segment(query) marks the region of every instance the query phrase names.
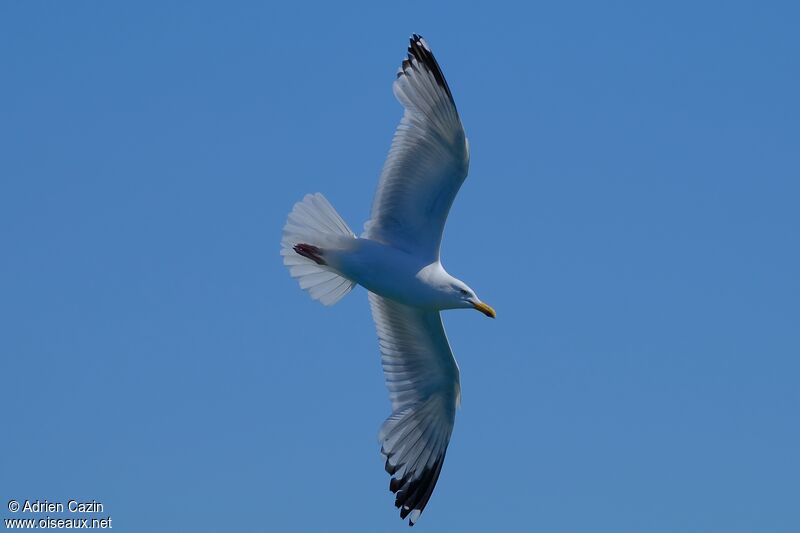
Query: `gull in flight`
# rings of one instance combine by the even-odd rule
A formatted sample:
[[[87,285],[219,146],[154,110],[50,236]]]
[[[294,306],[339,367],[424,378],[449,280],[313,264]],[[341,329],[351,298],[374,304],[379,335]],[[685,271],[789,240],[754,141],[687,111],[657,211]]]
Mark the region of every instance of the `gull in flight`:
[[[382,366],[393,410],[380,429],[379,436],[392,491],[402,519],[409,518],[409,525],[414,525],[427,504],[440,474],[460,401],[459,371],[443,327],[440,310],[471,307],[494,319],[494,309],[480,300],[468,285],[446,272],[440,261],[440,244],[447,216],[458,190],[468,174],[469,147],[450,89],[425,39],[414,34],[393,86],[394,94],[405,109],[379,179],[370,217],[361,236],[357,237],[322,194],[309,194],[294,206],[283,229],[281,256],[291,275],[312,298],[330,307],[359,284],[369,291],[369,300],[378,335]]]

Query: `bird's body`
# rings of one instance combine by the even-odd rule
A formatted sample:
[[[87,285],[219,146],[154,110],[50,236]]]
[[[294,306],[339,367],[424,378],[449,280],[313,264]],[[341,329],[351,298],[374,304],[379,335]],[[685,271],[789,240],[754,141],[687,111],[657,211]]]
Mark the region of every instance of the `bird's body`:
[[[450,90],[437,63],[423,38],[414,34],[394,85],[394,93],[405,109],[380,179],[370,218],[361,237],[356,236],[321,193],[309,195],[295,205],[284,228],[281,253],[291,274],[311,296],[325,305],[333,305],[358,283],[370,292],[369,299],[378,334],[382,363],[393,412],[383,425],[379,435],[388,473],[392,475],[390,486],[401,514],[413,526],[428,502],[441,470],[460,398],[460,375],[443,327],[439,310],[472,307],[493,318],[496,312],[477,297],[472,289],[446,272],[440,263],[439,250],[444,224],[453,201],[468,172],[469,147]]]
[[[324,258],[327,265],[371,292],[403,304],[430,310],[450,309],[453,304],[442,289],[459,281],[446,272],[439,261],[429,262],[418,256],[397,248],[366,238],[355,238],[340,248],[333,248],[325,251]]]

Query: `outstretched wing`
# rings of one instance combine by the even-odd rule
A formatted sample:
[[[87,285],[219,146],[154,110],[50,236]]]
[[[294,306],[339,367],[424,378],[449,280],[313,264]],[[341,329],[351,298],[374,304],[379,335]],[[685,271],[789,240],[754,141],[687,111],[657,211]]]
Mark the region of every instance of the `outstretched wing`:
[[[394,94],[406,110],[395,133],[390,151],[382,171],[372,208],[371,218],[365,225],[364,236],[434,261],[439,258],[439,249],[446,218],[457,192],[467,175],[469,159],[466,137],[450,90],[439,66],[423,37],[415,34],[411,38],[407,58],[402,63],[393,86]]]
[[[423,310],[403,305],[370,292],[369,299],[378,334],[383,370],[392,405],[393,413],[382,426],[379,436],[386,461],[385,468],[392,477],[389,489],[396,494],[395,504],[400,510],[401,518],[409,517],[409,525],[414,524],[428,503],[440,473],[453,427],[456,408],[460,398],[459,370],[451,350],[438,312]]]

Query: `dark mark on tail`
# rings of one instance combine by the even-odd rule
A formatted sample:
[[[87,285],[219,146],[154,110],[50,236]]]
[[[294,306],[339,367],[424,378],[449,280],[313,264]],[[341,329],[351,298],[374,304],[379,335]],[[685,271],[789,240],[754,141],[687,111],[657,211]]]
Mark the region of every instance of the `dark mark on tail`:
[[[308,244],[300,243],[293,246],[294,251],[300,255],[309,259],[320,265],[328,265],[322,257],[321,257],[323,253],[321,249],[315,246]]]

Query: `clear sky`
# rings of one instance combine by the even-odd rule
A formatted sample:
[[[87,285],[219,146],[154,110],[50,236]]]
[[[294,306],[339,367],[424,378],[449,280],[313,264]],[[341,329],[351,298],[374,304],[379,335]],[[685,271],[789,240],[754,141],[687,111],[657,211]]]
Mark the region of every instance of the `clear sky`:
[[[471,144],[471,172],[451,212],[444,239],[443,263],[499,312],[494,322],[472,311],[448,311],[444,321],[462,373],[463,400],[440,482],[416,529],[423,531],[491,531],[647,533],[784,533],[800,531],[800,156],[800,9],[795,2],[563,2],[540,5],[485,3],[101,2],[3,2],[0,8],[0,493],[2,518],[9,499],[101,500],[117,531],[190,531],[371,532],[408,530],[396,515],[377,441],[377,430],[389,411],[366,294],[360,287],[331,309],[314,302],[291,280],[278,255],[281,228],[292,205],[306,193],[322,191],[354,229],[361,230],[401,108],[390,87],[412,31],[426,36],[449,81]]]

